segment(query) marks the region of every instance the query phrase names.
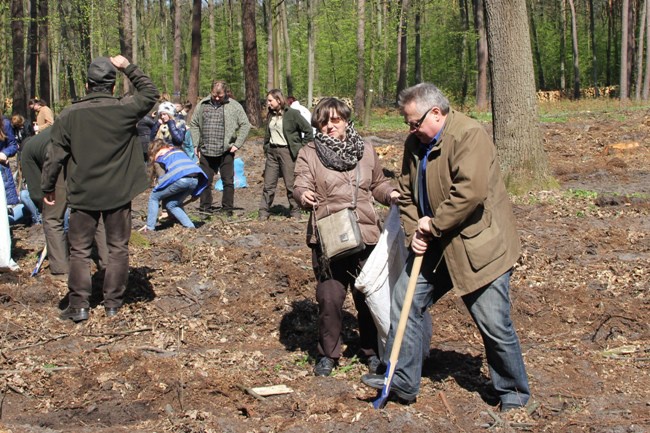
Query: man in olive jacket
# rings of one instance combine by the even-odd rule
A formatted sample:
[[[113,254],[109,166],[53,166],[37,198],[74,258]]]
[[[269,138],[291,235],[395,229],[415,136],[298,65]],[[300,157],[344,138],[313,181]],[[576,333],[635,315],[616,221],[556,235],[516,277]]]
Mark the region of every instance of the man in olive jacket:
[[[493,386],[499,397],[502,411],[524,406],[531,396],[519,341],[510,317],[509,282],[512,268],[520,255],[520,245],[510,202],[501,174],[495,146],[483,126],[463,114],[450,109],[448,100],[434,84],[423,83],[404,90],[399,97],[401,111],[410,130],[405,146],[400,183],[400,206],[403,225],[410,242],[412,253],[402,274],[392,292],[391,323],[386,350],[387,355],[391,352],[413,261],[415,255],[424,255],[391,388],[398,398],[412,402],[418,395],[422,369],[423,319],[428,307],[435,303],[446,293],[452,290],[462,298],[482,336]],[[384,376],[366,376],[362,378],[364,384],[381,389]]]
[[[54,205],[56,181],[63,166],[67,166],[66,187],[68,204],[71,209],[69,230],[70,260],[68,283],[69,291],[69,306],[59,317],[77,322],[88,319],[91,289],[90,262],[91,246],[100,218],[104,222],[109,253],[103,288],[106,316],[115,316],[122,304],[128,278],[129,255],[128,246],[131,229],[131,200],[148,187],[142,150],[138,140],[136,124],[154,105],[158,97],[158,91],[150,78],[123,56],[99,57],[89,65],[87,81],[87,96],[67,107],[60,115],[52,128],[52,141],[43,170],[41,183],[46,204]],[[112,96],[117,70],[122,71],[138,92],[133,96],[117,98]]]

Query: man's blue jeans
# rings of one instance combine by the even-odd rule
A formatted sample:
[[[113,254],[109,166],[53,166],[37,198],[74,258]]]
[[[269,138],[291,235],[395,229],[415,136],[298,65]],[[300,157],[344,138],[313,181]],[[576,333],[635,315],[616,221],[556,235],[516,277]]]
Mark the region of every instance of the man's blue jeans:
[[[198,184],[198,179],[194,177],[183,177],[165,188],[163,190],[152,192],[149,198],[147,220],[147,230],[155,230],[159,207],[159,201],[163,200],[163,205],[177,220],[181,224],[185,227],[191,228],[195,227],[192,221],[184,211],[182,207],[183,200],[189,196],[196,188]]]
[[[487,361],[493,385],[500,398],[502,406],[524,406],[530,397],[529,385],[518,339],[510,317],[509,283],[511,271],[508,271],[490,284],[476,291],[461,297],[478,327],[484,342]],[[427,253],[424,258],[417,284],[393,380],[394,386],[400,389],[400,398],[413,398],[418,395],[422,370],[422,354],[423,350],[424,316],[427,312],[428,307],[435,303],[453,287],[444,260],[438,265],[439,255]],[[388,337],[386,353],[390,355],[414,257],[411,253],[404,269],[393,290],[391,306],[391,326]]]

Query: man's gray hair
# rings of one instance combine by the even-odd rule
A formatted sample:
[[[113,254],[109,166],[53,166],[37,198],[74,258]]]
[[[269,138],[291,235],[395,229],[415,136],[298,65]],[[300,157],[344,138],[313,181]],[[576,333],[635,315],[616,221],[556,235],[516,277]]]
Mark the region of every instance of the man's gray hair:
[[[448,100],[438,88],[433,83],[421,83],[405,89],[400,92],[398,99],[398,104],[401,110],[406,105],[414,101],[419,110],[423,112],[434,107],[438,107],[443,115],[446,115],[450,109],[450,105]]]

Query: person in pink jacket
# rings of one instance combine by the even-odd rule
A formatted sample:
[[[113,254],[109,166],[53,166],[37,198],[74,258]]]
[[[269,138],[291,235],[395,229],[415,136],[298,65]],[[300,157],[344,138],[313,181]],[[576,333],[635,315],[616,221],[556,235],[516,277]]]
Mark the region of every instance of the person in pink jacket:
[[[343,305],[349,287],[351,289],[358,316],[360,357],[368,363],[370,372],[375,371],[380,362],[377,356],[377,331],[363,294],[354,287],[354,281],[378,240],[380,235],[380,220],[374,209],[374,200],[387,205],[399,197],[396,187],[386,178],[373,147],[362,140],[350,120],[351,109],[337,98],[325,98],[315,107],[312,118],[312,124],[317,130],[314,140],[302,148],[298,155],[295,168],[294,197],[300,206],[312,211],[306,241],[312,250],[312,261],[317,280],[316,297],[319,307],[319,331],[318,352],[320,357],[314,369],[316,376],[329,376],[341,356],[343,320]],[[350,206],[358,185],[356,211],[363,241],[366,246],[364,250],[336,261],[329,261],[322,251],[314,228],[316,220]],[[357,183],[357,169],[359,174]]]

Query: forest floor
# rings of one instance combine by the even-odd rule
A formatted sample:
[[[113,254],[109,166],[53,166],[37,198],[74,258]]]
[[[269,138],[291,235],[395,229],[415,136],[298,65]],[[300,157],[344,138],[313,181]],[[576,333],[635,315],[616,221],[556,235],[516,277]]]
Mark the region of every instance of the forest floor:
[[[306,216],[300,221],[288,219],[283,186],[279,186],[272,219],[260,223],[256,219],[262,184],[263,155],[260,138],[250,139],[240,153],[246,164],[248,188],[235,190],[236,212],[233,218],[216,215],[204,220],[195,231],[167,224],[155,232],[141,233],[136,230],[144,224],[147,194],[134,200],[134,218],[127,302],[116,318],[106,318],[102,308],[94,308],[88,321],[79,325],[58,320],[58,307],[67,290],[66,283],[51,277],[47,266],[35,278],[29,277],[44,242],[40,227],[14,227],[13,255],[21,270],[0,275],[0,433],[194,432],[464,432],[489,431],[574,432],[650,432],[650,118],[645,110],[611,113],[573,112],[566,122],[542,124],[545,145],[559,188],[512,198],[523,249],[511,282],[512,314],[520,338],[533,395],[530,414],[519,411],[502,420],[491,394],[483,347],[477,330],[459,298],[448,295],[431,309],[434,331],[417,402],[407,407],[390,401],[384,410],[374,410],[370,403],[377,394],[359,382],[367,367],[357,360],[358,337],[352,300],[346,300],[344,358],[332,377],[313,377],[317,332],[314,276],[305,237]],[[375,143],[387,171],[399,171],[404,133],[367,133],[366,138]],[[246,392],[247,388],[284,384],[294,392],[257,398]],[[201,220],[192,203],[190,213]]]

